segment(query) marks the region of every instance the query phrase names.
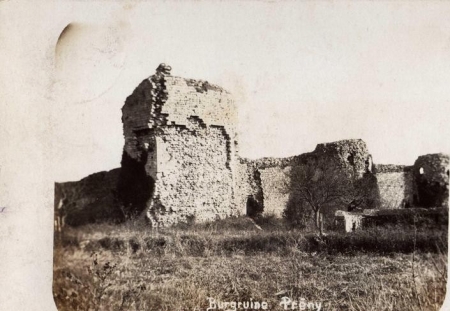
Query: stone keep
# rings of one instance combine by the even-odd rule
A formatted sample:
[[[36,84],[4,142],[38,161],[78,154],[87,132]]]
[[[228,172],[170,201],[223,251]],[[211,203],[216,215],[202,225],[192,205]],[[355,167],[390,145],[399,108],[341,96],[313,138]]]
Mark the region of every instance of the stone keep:
[[[122,110],[122,118],[125,141],[122,160],[122,172],[118,187],[121,199],[127,205],[126,209],[137,214],[145,210],[148,218],[154,227],[165,226],[180,222],[215,220],[239,214],[236,207],[235,188],[236,179],[235,174],[237,146],[236,128],[237,116],[235,104],[229,93],[221,88],[207,82],[171,76],[169,66],[162,64],[157,68],[156,74],[143,81],[126,100]]]

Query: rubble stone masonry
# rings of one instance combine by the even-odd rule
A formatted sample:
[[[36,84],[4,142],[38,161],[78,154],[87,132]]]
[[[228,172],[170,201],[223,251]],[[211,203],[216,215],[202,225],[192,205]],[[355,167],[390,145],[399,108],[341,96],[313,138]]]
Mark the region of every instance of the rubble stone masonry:
[[[299,177],[298,171],[303,169],[309,166],[319,170],[329,167],[333,168],[326,173],[338,174],[344,178],[363,178],[368,169],[371,158],[366,145],[361,139],[352,139],[323,144],[318,144],[313,152],[307,153],[297,156],[282,158],[264,158],[256,160],[246,160],[247,165],[258,171],[261,181],[261,191],[263,194],[263,214],[269,215],[282,216],[285,209],[288,204],[295,204],[299,201],[295,193],[292,191],[295,187]],[[254,189],[254,187],[248,187],[248,189]]]
[[[161,64],[155,75],[143,81],[127,100],[123,108],[123,118],[125,142],[123,159],[132,158],[141,165],[141,169],[152,181],[148,190],[150,194],[146,202],[138,202],[138,211],[147,210],[147,215],[153,226],[166,226],[180,222],[214,220],[238,214],[235,192],[236,184],[237,149],[236,126],[237,116],[235,106],[230,94],[221,88],[207,82],[170,76],[170,67]],[[138,184],[139,180],[129,181],[129,185]],[[127,170],[122,160],[122,172]],[[136,194],[130,191],[130,198]]]
[[[417,187],[417,192],[415,198],[415,204],[424,207],[448,207],[449,197],[450,156],[440,153],[436,154],[430,154],[421,156],[415,161],[413,169],[414,180]]]
[[[388,165],[375,165],[364,141],[357,139],[342,140],[337,142],[318,144],[314,151],[296,156],[283,158],[265,158],[254,160],[240,158],[238,154],[237,119],[237,109],[230,93],[218,86],[203,81],[171,76],[171,67],[161,64],[153,75],[141,82],[126,100],[122,110],[123,133],[125,141],[120,169],[87,178],[79,182],[56,184],[55,207],[60,218],[64,218],[68,224],[78,225],[110,218],[120,221],[132,216],[145,215],[153,227],[167,226],[180,222],[205,221],[240,215],[272,214],[281,217],[287,206],[298,204],[298,197],[293,190],[299,182],[299,171],[313,167],[318,175],[326,174],[368,182],[362,183],[372,198],[363,203],[363,208],[395,209],[413,206],[428,207],[448,206],[449,156],[441,154],[424,155],[418,158],[414,166]],[[334,206],[335,209],[346,209],[348,206]],[[105,213],[106,206],[111,206],[110,212]]]
[[[379,208],[384,209],[393,209],[409,207],[413,206],[414,202],[415,185],[413,178],[412,167],[408,166],[394,165],[380,165],[376,165],[374,170],[377,181],[378,189],[380,197]]]

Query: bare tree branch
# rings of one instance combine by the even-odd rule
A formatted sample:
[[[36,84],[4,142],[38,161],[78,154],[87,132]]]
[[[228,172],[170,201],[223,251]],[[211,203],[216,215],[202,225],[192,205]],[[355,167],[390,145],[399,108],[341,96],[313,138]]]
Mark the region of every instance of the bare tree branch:
[[[353,207],[358,207],[363,204],[368,194],[368,185],[365,185],[363,180],[352,171],[329,162],[323,163],[317,161],[303,165],[290,167],[288,182],[284,184],[288,187],[285,191],[295,197],[299,201],[299,205],[304,206],[300,202],[305,202],[310,208],[316,219],[316,227],[320,226],[318,222],[323,209],[332,206],[341,206],[346,208]]]

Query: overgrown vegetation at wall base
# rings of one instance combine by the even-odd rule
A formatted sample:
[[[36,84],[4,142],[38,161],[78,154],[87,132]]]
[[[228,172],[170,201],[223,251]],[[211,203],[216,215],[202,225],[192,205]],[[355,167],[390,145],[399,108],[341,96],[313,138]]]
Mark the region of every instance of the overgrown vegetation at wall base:
[[[121,226],[104,224],[81,227],[76,230],[67,230],[55,249],[54,282],[54,295],[59,310],[195,310],[206,310],[208,306],[207,296],[222,301],[267,301],[271,310],[284,310],[280,305],[281,296],[322,302],[324,310],[439,310],[445,296],[447,269],[447,229],[385,227],[350,233],[327,233],[323,238],[312,232],[290,228],[280,220],[261,218],[257,224],[248,218],[242,217],[201,224],[181,225],[177,227],[151,231],[144,225],[129,222]]]

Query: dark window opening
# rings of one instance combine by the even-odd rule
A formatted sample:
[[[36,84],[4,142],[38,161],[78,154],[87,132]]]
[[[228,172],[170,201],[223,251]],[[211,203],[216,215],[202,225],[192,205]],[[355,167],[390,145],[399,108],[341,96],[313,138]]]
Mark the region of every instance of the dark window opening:
[[[355,155],[351,154],[347,157],[348,162],[352,165],[354,165],[354,156]]]
[[[247,216],[251,217],[253,218],[261,215],[263,211],[261,204],[260,205],[254,197],[255,196],[250,195],[247,199],[246,210]]]

